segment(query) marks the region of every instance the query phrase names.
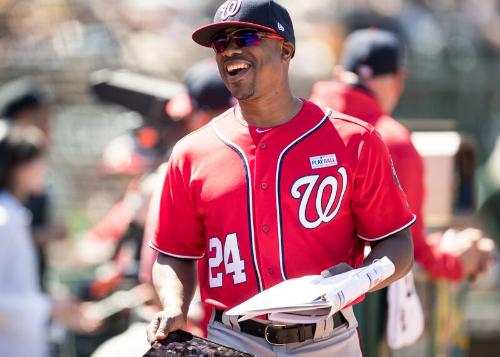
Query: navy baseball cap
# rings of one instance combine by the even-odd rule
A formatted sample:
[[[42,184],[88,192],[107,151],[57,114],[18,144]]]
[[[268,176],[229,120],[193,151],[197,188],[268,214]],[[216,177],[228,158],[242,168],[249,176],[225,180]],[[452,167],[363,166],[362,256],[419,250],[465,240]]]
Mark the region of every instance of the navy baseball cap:
[[[353,31],[347,38],[344,47],[342,59],[342,65],[345,70],[355,73],[363,79],[368,79],[382,74],[395,73],[402,68],[403,56],[403,50],[402,45],[396,35],[388,31],[372,28]]]
[[[211,60],[205,60],[197,63],[188,70],[184,81],[193,106],[193,109],[198,110],[202,109],[207,110],[219,110],[226,109],[232,106],[234,99],[222,80],[216,63]]]
[[[27,76],[22,78],[19,78],[6,83],[0,87],[0,116],[8,118],[9,120],[13,120],[17,113],[25,109],[52,103],[50,95],[35,81]]]
[[[285,40],[295,45],[295,39],[293,25],[288,11],[282,6],[272,0],[228,0],[221,5],[217,10],[214,16],[213,23],[196,29],[192,35],[193,40],[199,44],[206,47],[211,47],[211,39],[218,33],[228,28],[236,27],[253,28],[259,30],[278,34],[284,37]]]
[[[166,105],[166,112],[170,117],[178,119],[186,118],[194,112],[198,110],[211,111],[218,111],[227,109],[235,104],[235,100],[225,85],[220,76],[216,62],[212,58],[198,62],[188,69],[184,79],[184,83],[187,91],[170,99]]]

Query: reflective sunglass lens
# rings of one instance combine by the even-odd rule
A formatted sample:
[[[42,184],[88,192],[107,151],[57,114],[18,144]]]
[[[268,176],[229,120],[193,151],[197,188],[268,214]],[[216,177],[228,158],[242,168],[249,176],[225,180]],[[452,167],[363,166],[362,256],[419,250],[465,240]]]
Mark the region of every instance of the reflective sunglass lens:
[[[213,45],[214,50],[218,53],[224,52],[227,47],[228,42],[227,39],[223,38],[224,39],[220,39],[213,41],[212,45]]]
[[[260,43],[260,39],[257,33],[246,33],[244,34],[239,34],[234,36],[233,39],[238,46],[241,47],[245,47],[259,45]]]
[[[230,41],[234,41],[238,47],[245,47],[259,45],[260,43],[260,36],[256,31],[242,30],[232,33],[234,34],[222,34],[215,37],[212,41],[212,47],[216,53],[221,53],[225,51],[228,46]]]

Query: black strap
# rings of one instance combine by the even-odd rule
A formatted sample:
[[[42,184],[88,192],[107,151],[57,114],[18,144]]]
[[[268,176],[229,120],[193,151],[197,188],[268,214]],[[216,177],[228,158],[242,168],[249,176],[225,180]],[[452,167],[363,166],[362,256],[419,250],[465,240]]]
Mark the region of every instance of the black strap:
[[[277,325],[261,323],[254,320],[246,320],[239,323],[240,330],[245,333],[258,337],[266,339],[270,344],[277,345],[282,345],[299,342],[303,342],[307,340],[313,339],[316,329],[316,324]],[[347,322],[344,316],[339,311],[332,316],[334,324],[334,328],[339,326]],[[223,310],[215,309],[215,314],[214,321],[222,322]]]

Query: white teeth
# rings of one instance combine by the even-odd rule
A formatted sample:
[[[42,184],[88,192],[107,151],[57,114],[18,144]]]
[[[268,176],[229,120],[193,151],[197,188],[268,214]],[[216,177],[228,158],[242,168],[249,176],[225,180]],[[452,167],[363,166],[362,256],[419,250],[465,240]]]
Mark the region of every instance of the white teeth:
[[[230,72],[241,69],[246,69],[250,67],[251,66],[247,63],[243,62],[235,62],[237,63],[232,63],[227,65],[226,68],[228,72]]]

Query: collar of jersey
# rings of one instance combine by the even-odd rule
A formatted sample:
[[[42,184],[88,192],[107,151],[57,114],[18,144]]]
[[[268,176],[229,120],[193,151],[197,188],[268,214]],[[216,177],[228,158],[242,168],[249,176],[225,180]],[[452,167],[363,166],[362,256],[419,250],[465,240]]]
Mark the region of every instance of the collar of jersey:
[[[241,125],[249,129],[250,129],[254,130],[258,132],[257,129],[273,131],[273,130],[278,128],[286,126],[290,123],[294,122],[298,117],[300,117],[302,112],[303,112],[306,102],[307,101],[302,98],[298,98],[302,101],[302,105],[300,109],[297,114],[287,121],[270,127],[262,127],[250,125],[239,115],[238,114],[237,109],[237,105],[233,107],[233,114],[237,122]],[[274,129],[272,130],[268,130],[270,129]]]

